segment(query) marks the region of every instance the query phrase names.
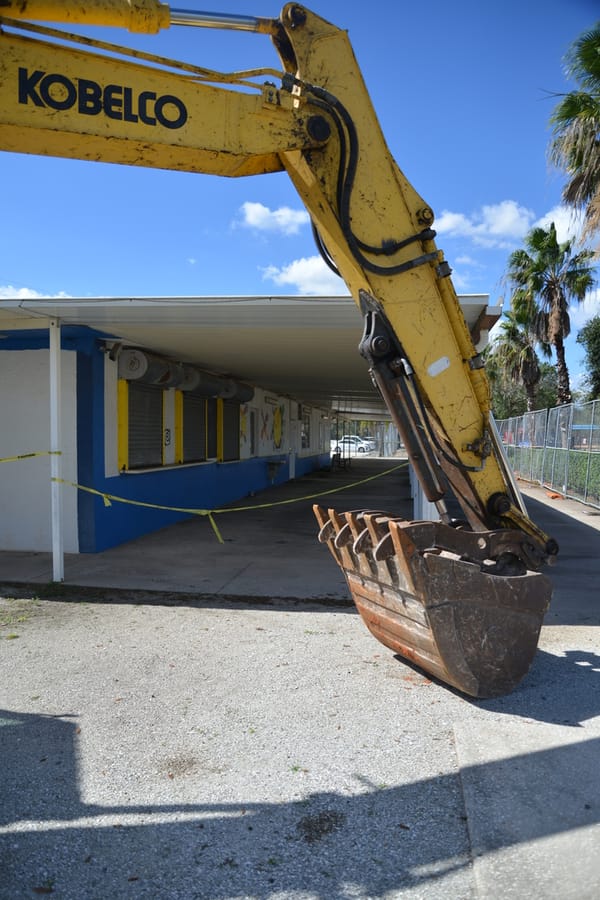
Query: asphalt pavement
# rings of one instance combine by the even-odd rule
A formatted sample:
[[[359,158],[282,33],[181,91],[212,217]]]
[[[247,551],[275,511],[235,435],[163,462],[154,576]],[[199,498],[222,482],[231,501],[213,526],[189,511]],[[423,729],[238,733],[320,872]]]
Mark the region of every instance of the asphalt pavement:
[[[206,519],[190,520],[102,554],[66,558],[66,586],[52,585],[50,555],[0,553],[0,749],[3,771],[0,792],[0,899],[15,900],[47,894],[66,900],[105,898],[323,900],[355,898],[596,900],[600,884],[600,518],[589,508],[526,485],[524,492],[531,517],[561,544],[560,560],[550,573],[555,590],[532,669],[511,696],[484,701],[468,700],[402,661],[372,638],[349,603],[346,586],[326,548],[316,543],[312,502],[341,509],[378,508],[410,517],[410,496],[402,460],[355,460],[348,469],[318,473],[243,501],[254,509],[216,514],[222,545]]]

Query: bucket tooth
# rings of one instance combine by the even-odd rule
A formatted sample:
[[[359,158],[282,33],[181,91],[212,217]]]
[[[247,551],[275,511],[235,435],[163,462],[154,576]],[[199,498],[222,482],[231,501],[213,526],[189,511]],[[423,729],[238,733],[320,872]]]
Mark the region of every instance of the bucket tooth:
[[[344,572],[354,602],[366,626],[381,643],[440,680],[475,698],[499,696],[512,691],[526,674],[535,655],[541,625],[550,600],[552,584],[539,572],[515,569],[514,574],[499,574],[489,554],[500,554],[509,539],[506,532],[473,532],[456,530],[439,522],[412,522],[373,511],[358,511],[342,514],[314,506],[321,537]]]
[[[346,524],[345,518],[332,509],[329,509],[327,515],[333,527],[333,536],[327,540],[327,544],[339,564],[344,570],[349,569],[354,569],[355,563],[349,546],[350,540],[349,528],[345,528]],[[348,537],[348,541],[344,540],[344,533]]]
[[[390,534],[387,524],[388,518],[386,517],[371,515],[366,515],[365,520],[366,526],[371,536],[374,557],[379,561],[383,561],[394,552]]]
[[[390,522],[389,526],[397,564],[403,574],[409,589],[417,596],[424,593],[425,588],[422,570],[422,560],[418,553],[417,546],[413,540],[408,528],[409,522]]]
[[[367,527],[364,527],[360,532],[356,538],[353,545],[353,552],[356,554],[365,553],[367,549],[372,548],[372,537]]]
[[[357,553],[365,554],[377,580],[383,585],[389,585],[391,589],[398,581],[398,568],[389,527],[390,517],[380,513],[366,513],[364,517],[364,523],[366,527],[355,543],[354,548]]]
[[[335,530],[332,522],[327,518],[321,527],[319,532],[318,537],[319,542],[324,543],[334,538],[335,534]]]

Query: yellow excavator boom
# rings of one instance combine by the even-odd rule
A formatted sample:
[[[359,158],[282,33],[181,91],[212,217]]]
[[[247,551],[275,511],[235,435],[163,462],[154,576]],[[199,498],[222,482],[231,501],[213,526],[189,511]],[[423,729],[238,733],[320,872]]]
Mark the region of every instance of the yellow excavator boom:
[[[450,267],[435,244],[434,213],[400,170],[388,148],[346,32],[298,4],[289,2],[275,19],[176,10],[154,0],[95,0],[89,3],[6,0],[0,6],[0,149],[236,177],[286,170],[311,218],[319,248],[329,265],[341,275],[365,319],[360,351],[400,433],[427,498],[436,504],[441,518],[434,528],[402,522],[387,514],[339,514],[316,508],[321,536],[346,574],[354,599],[367,625],[380,640],[462,690],[477,696],[509,691],[529,667],[550,593],[549,581],[536,571],[557,553],[557,546],[527,515],[491,418],[489,387],[481,356],[475,349],[452,284]],[[267,34],[279,56],[280,68],[225,74],[85,37],[69,35],[41,23],[114,26],[151,34],[174,25],[229,28]],[[444,498],[458,500],[465,520],[459,529],[451,518]]]

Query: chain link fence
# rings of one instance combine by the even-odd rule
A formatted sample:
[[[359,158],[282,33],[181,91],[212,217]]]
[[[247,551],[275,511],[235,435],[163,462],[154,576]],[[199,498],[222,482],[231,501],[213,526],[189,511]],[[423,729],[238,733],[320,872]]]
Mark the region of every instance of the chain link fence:
[[[516,475],[525,480],[538,483],[566,496],[600,508],[600,400],[581,404],[568,404],[498,421],[497,425],[511,465]]]

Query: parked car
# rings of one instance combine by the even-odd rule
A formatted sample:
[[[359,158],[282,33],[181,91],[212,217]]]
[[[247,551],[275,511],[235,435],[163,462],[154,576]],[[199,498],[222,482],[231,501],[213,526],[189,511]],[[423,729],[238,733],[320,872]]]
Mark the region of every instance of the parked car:
[[[344,456],[349,456],[368,453],[374,449],[374,445],[361,439],[360,437],[356,436],[344,435],[340,439],[331,441],[331,453],[340,453]]]
[[[356,435],[344,435],[341,439],[342,441],[346,441],[350,440],[355,441],[367,447],[368,451],[372,451],[376,449],[376,443],[374,439],[368,436],[367,437]]]
[[[375,439],[370,436],[350,436],[353,437],[357,437],[363,444],[367,445],[370,451],[374,451],[377,449],[377,445]]]

